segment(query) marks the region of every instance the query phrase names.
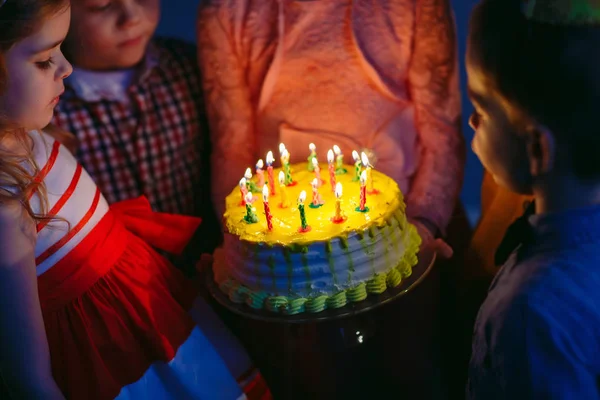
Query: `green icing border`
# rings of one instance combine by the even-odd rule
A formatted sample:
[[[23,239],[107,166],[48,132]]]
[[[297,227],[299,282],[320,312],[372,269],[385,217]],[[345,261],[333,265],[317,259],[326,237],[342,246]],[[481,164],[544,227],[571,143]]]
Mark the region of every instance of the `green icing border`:
[[[264,291],[254,291],[244,286],[232,279],[227,279],[218,286],[229,298],[233,302],[238,304],[245,303],[255,309],[265,308],[271,312],[286,315],[291,315],[304,312],[317,313],[327,309],[341,308],[351,302],[359,302],[366,299],[369,294],[380,294],[389,288],[397,287],[403,280],[412,274],[412,267],[418,263],[417,255],[421,241],[415,227],[408,223],[409,236],[408,245],[403,256],[396,266],[384,273],[375,274],[369,281],[363,282],[329,296],[323,294],[310,298],[298,297],[294,298],[285,296],[272,296]]]

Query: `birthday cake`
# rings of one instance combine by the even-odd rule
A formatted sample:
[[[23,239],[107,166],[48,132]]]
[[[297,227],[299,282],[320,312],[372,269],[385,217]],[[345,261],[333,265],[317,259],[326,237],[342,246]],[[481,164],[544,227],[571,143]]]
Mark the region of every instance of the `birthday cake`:
[[[288,165],[284,154],[281,169],[272,168],[272,154],[267,155],[267,169],[263,170],[262,160],[257,165],[257,175],[253,177],[249,168],[237,187],[226,199],[226,210],[224,214],[225,236],[221,263],[215,266],[215,279],[221,289],[234,303],[245,303],[256,309],[264,308],[281,314],[314,313],[330,308],[340,308],[351,302],[358,302],[397,286],[412,273],[412,268],[417,262],[417,254],[421,241],[414,226],[407,222],[403,196],[397,184],[387,176],[371,168],[363,155],[363,163],[355,155],[356,165],[345,165],[341,162],[333,163],[331,152],[328,156],[329,168],[319,169],[319,162],[309,160],[308,164]]]

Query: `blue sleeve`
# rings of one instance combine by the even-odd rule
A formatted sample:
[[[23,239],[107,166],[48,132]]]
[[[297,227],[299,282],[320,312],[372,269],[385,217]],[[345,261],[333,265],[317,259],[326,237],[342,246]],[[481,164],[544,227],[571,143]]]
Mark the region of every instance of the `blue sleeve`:
[[[470,379],[468,392],[471,399],[600,399],[597,378],[591,367],[586,365],[585,360],[598,355],[585,354],[586,350],[596,349],[596,341],[585,328],[581,329],[574,322],[581,319],[576,316],[577,311],[565,305],[552,302],[543,306],[521,305],[515,307],[501,318],[489,319],[482,330],[485,344],[477,348],[474,341],[473,359],[477,363],[471,365]]]

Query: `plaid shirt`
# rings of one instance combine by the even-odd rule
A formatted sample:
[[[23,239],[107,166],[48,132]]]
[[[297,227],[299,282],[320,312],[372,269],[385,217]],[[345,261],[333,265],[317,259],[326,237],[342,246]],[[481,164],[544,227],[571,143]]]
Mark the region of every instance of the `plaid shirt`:
[[[67,79],[65,92],[56,108],[53,122],[60,127],[75,134],[80,142],[75,156],[96,182],[109,203],[145,195],[155,211],[193,215],[199,215],[202,199],[206,195],[208,170],[208,156],[202,157],[208,149],[204,111],[195,46],[174,39],[157,39],[150,44],[144,64],[133,81],[124,90],[125,99],[101,95],[91,96]]]

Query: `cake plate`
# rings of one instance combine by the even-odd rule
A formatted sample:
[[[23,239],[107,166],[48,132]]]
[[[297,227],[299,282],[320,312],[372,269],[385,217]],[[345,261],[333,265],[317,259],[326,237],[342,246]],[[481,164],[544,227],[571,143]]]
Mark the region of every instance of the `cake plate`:
[[[350,303],[343,307],[335,309],[327,309],[317,313],[311,313],[305,312],[292,315],[278,314],[265,309],[254,309],[244,303],[240,304],[230,301],[229,297],[222,292],[214,280],[213,267],[219,265],[225,261],[221,249],[216,249],[214,257],[214,264],[203,270],[206,287],[215,301],[235,314],[248,318],[268,322],[294,323],[301,324],[309,322],[327,321],[355,316],[391,302],[411,291],[424,280],[431,270],[436,260],[436,254],[434,250],[426,247],[420,250],[418,254],[418,263],[413,267],[411,276],[403,280],[397,287],[389,289],[380,294],[369,294],[365,300],[354,303]]]

